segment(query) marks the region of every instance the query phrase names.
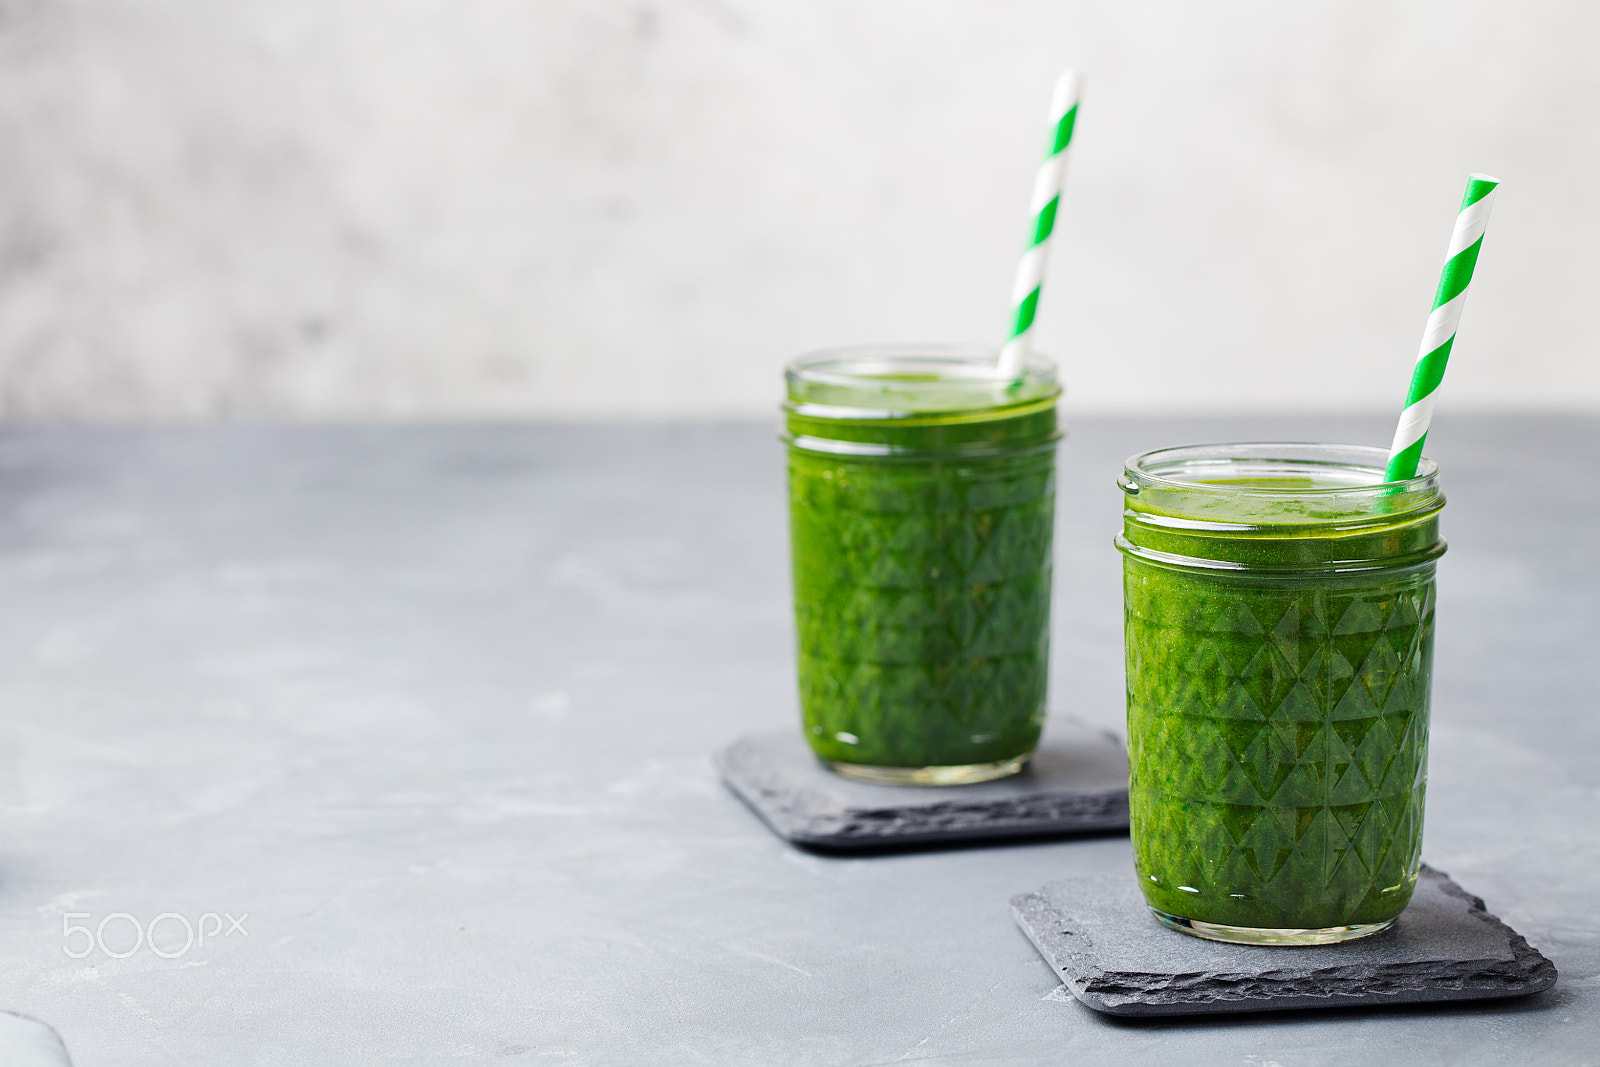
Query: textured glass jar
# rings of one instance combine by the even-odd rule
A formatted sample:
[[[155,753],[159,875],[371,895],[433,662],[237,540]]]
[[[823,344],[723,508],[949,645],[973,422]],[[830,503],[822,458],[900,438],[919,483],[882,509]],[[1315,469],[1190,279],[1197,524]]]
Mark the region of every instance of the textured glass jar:
[[[785,413],[799,688],[805,735],[814,751],[842,775],[900,784],[960,784],[1015,774],[1036,748],[1046,707],[1058,386],[1051,363],[1035,359],[1019,381],[999,378],[991,351],[920,346],[843,349],[802,357],[788,367]]]
[[[1435,464],[1424,458],[1414,479],[1383,485],[1384,451],[1372,447],[1307,444],[1224,444],[1160,450],[1129,459],[1123,475],[1125,631],[1132,834],[1138,878],[1151,909],[1168,926],[1219,940],[1266,944],[1324,943],[1375,933],[1391,924],[1411,899],[1420,860],[1427,758],[1436,560],[1446,550],[1437,527],[1443,503]]]

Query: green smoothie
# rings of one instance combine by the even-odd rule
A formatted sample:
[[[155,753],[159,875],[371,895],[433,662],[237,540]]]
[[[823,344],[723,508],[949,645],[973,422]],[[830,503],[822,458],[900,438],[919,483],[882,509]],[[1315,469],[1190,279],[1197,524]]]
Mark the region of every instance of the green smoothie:
[[[1295,943],[1337,940],[1381,930],[1403,910],[1414,889],[1421,849],[1433,638],[1435,561],[1444,551],[1437,520],[1444,503],[1432,463],[1412,481],[1382,488],[1383,452],[1349,446],[1241,445],[1168,450],[1131,459],[1124,480],[1125,627],[1132,834],[1139,882],[1151,907],[1170,925],[1224,940]]]
[[[815,752],[842,772],[875,781],[946,783],[981,780],[1018,770],[1037,744],[1044,716],[1047,675],[1058,388],[1048,365],[1034,366],[1020,383],[995,380],[989,355],[870,350],[813,357],[790,367],[786,422],[798,677],[805,736]]]

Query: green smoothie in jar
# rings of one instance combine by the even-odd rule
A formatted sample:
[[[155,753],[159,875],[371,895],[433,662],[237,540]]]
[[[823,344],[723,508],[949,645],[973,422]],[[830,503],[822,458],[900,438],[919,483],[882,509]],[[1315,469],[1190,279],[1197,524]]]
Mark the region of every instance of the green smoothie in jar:
[[[870,781],[903,784],[956,784],[990,779],[1019,771],[1036,746],[1043,723],[1047,680],[1058,385],[1049,362],[1035,359],[1017,380],[998,376],[993,352],[925,347],[838,350],[803,358],[789,366],[785,411],[799,687],[805,737],[818,756],[843,775]]]
[[[1389,926],[1411,898],[1420,861],[1430,697],[1436,560],[1446,550],[1437,527],[1443,504],[1435,465],[1424,459],[1415,478],[1383,485],[1385,453],[1372,447],[1249,443],[1169,449],[1131,458],[1124,473],[1124,563],[1131,824],[1137,874],[1149,906],[1169,926],[1220,940],[1270,944],[1322,943],[1372,934]]]

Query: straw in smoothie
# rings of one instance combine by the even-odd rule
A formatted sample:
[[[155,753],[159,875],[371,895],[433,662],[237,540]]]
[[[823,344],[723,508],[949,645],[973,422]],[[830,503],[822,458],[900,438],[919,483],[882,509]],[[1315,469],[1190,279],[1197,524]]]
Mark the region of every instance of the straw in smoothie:
[[[1386,470],[1386,482],[1402,481],[1415,476],[1432,416],[1435,397],[1447,365],[1499,183],[1497,179],[1476,172],[1469,177],[1430,314],[1418,354],[1406,400],[1392,444]]]
[[[1030,207],[1032,222],[1029,244],[1018,265],[1013,287],[1011,324],[1008,338],[1000,353],[998,365],[1000,375],[1006,379],[1020,376],[1031,349],[1031,335],[1047,264],[1051,238],[1064,180],[1068,148],[1073,137],[1083,82],[1081,74],[1069,69],[1059,76],[1054,89],[1050,113],[1050,138],[1045,156],[1036,175]]]

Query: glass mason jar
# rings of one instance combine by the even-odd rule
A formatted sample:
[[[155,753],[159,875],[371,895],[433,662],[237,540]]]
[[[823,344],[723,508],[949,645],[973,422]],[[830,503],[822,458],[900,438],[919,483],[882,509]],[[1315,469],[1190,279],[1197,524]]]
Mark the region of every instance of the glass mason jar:
[[[1034,358],[1021,379],[1000,378],[993,351],[929,346],[843,348],[802,357],[788,366],[785,412],[799,690],[805,736],[816,754],[842,775],[878,783],[948,785],[988,780],[1020,771],[1038,743],[1045,713],[1051,586],[1058,386],[1052,363]]]
[[[1446,549],[1437,524],[1444,503],[1435,463],[1422,459],[1416,478],[1384,484],[1385,452],[1378,448],[1319,444],[1219,444],[1159,450],[1130,458],[1120,483],[1125,495],[1123,552],[1131,831],[1139,883],[1157,919],[1176,929],[1217,940],[1262,944],[1321,944],[1375,933],[1391,925],[1412,896],[1420,860],[1428,741],[1436,562]]]

